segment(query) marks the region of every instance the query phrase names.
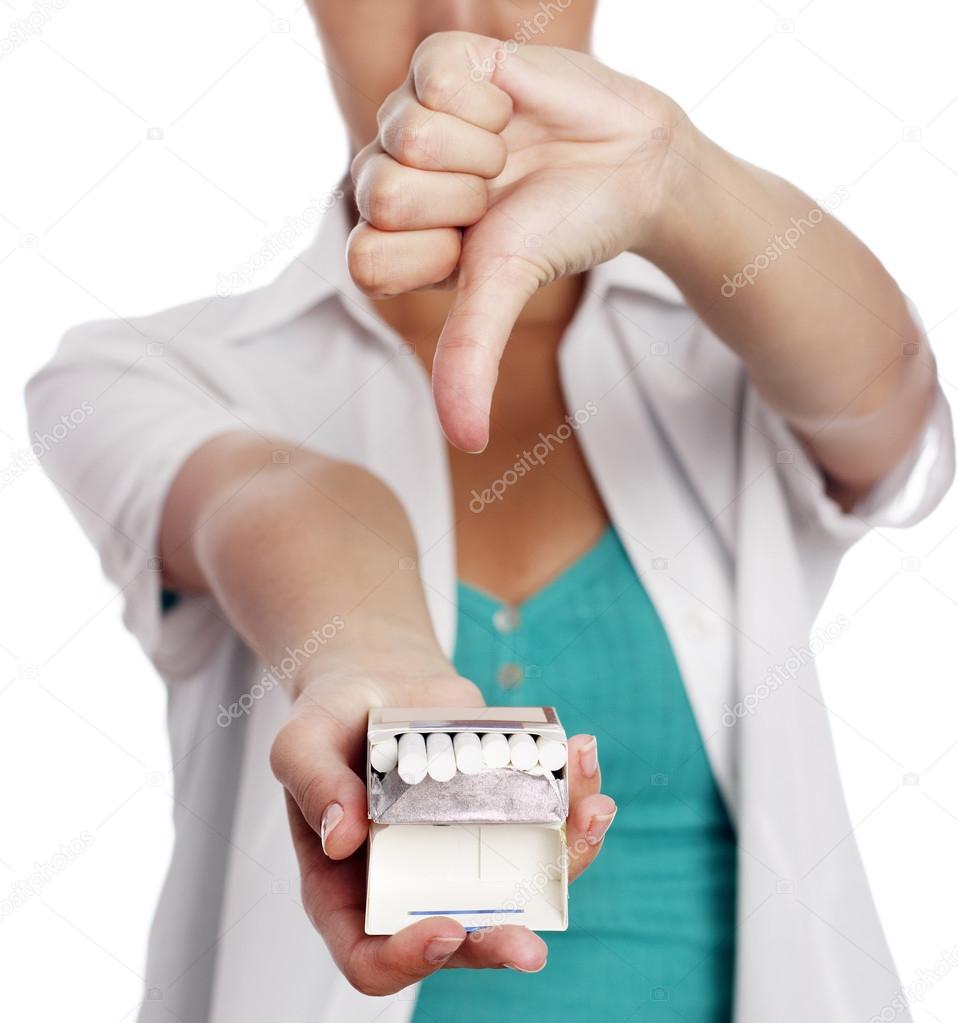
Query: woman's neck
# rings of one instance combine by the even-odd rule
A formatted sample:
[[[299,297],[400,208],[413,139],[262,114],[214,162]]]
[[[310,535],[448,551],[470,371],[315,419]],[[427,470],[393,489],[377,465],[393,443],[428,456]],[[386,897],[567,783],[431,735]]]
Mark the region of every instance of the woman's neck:
[[[429,368],[437,341],[455,294],[454,290],[431,289],[416,291],[387,299],[375,300],[372,305],[378,315],[413,346]],[[557,345],[575,313],[585,285],[585,274],[563,278],[538,290],[529,301],[517,321],[514,332],[550,339]]]

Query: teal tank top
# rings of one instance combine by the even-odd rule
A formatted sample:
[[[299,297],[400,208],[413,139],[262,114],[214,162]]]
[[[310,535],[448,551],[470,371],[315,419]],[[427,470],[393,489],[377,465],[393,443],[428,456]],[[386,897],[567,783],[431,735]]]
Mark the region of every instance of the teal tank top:
[[[614,799],[619,809],[597,861],[570,887],[569,931],[542,935],[550,947],[547,966],[531,976],[508,970],[441,970],[421,984],[413,1023],[691,1023],[727,1023],[731,1018],[734,936],[736,850],[732,826],[715,783],[668,637],[612,526],[598,543],[565,572],[516,609],[460,582],[458,630],[454,660],[457,671],[480,686],[488,705],[554,705],[568,733],[596,734],[604,791]]]

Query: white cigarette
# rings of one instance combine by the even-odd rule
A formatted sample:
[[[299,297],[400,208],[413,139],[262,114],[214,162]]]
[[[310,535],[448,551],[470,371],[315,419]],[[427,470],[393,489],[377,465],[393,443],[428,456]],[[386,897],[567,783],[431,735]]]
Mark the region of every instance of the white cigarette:
[[[454,734],[453,741],[456,763],[459,771],[464,774],[477,773],[482,770],[484,763],[482,747],[479,737],[476,733],[462,732]]]
[[[508,742],[511,763],[516,768],[522,770],[529,770],[535,767],[538,762],[538,752],[532,736],[526,733],[517,733],[510,736]]]
[[[505,736],[501,733],[487,733],[481,737],[481,747],[484,761],[487,767],[494,768],[506,767],[509,763],[510,756],[508,743]]]
[[[394,736],[386,740],[373,744],[370,753],[370,760],[372,768],[376,771],[384,774],[394,769],[397,765],[399,757],[398,748],[398,741]]]
[[[425,740],[421,734],[414,732],[402,733],[398,740],[398,772],[401,779],[408,784],[417,784],[425,778],[427,773],[427,761]]]
[[[454,752],[452,739],[447,733],[430,733],[426,740],[427,769],[430,777],[437,781],[443,782],[448,781],[456,775],[456,758]]]
[[[536,741],[539,763],[548,770],[555,772],[560,770],[567,764],[567,748],[565,743],[559,740],[545,736],[539,736]]]

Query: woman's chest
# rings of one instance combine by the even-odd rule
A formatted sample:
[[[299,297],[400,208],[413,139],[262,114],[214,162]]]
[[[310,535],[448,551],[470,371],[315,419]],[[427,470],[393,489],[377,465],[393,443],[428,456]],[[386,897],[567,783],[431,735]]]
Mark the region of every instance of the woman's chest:
[[[479,454],[466,454],[449,446],[448,453],[456,526],[458,578],[514,603],[524,599],[556,575],[599,538],[609,518],[580,445],[579,433],[597,411],[596,407],[569,408],[559,378],[554,345],[539,342],[506,358],[492,407],[490,444]]]

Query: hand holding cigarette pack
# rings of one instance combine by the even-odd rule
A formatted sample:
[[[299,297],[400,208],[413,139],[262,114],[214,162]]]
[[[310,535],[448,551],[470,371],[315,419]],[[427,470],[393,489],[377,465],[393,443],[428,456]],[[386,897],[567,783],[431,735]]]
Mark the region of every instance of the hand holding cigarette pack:
[[[568,810],[566,735],[552,707],[481,707],[473,708],[375,708],[369,713],[367,779],[370,828],[366,915],[367,934],[391,934],[426,916],[451,916],[469,929],[512,923],[543,931],[566,930],[568,877],[565,826]]]

